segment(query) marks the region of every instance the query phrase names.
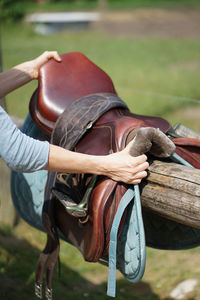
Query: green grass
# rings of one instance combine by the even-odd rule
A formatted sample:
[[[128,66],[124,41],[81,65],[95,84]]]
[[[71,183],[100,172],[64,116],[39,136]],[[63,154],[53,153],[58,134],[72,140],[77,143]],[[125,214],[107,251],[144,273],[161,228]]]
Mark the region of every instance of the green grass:
[[[193,278],[200,278],[199,265],[200,253],[199,247],[191,250],[173,251],[163,251],[147,248],[147,263],[145,273],[143,279],[138,283],[130,283],[117,272],[117,300],[124,300],[122,299],[135,300],[170,300],[167,297],[172,289],[180,282],[186,279]],[[36,299],[34,295],[34,273],[39,255],[45,244],[45,234],[37,231],[23,222],[21,222],[13,231],[10,235],[0,235],[0,295],[4,295],[6,300],[10,300],[14,299],[19,300]],[[61,242],[60,261],[61,259],[61,276],[59,277],[56,268],[54,279],[54,299],[82,300],[83,298],[95,300],[104,300],[109,299],[106,295],[106,285],[108,272],[107,268],[97,263],[89,263],[84,261],[80,253],[73,247],[67,243]],[[197,297],[185,299],[199,300],[200,291],[197,288]]]
[[[179,8],[184,6],[190,8],[199,8],[200,6],[199,0],[158,0],[154,1],[150,0],[122,0],[124,1],[118,0],[107,0],[107,8],[113,10],[136,8],[152,8],[156,7],[174,9]],[[93,1],[80,0],[72,1],[61,1],[41,3],[39,6],[34,3],[26,3],[26,12],[58,11],[83,10],[94,10],[98,9],[98,1],[93,0]]]
[[[198,0],[172,0],[153,0],[155,1],[149,0],[133,0],[135,1],[129,0],[122,1],[118,0],[112,0],[108,1],[108,8],[113,9],[128,9],[133,8],[131,9],[140,8],[160,8],[175,9],[179,9],[180,7],[193,8],[199,9],[200,5],[200,4]]]
[[[4,28],[2,34],[3,58],[4,70],[23,61],[34,58],[45,50],[57,50],[60,54],[73,51],[79,51],[83,53],[110,75],[119,94],[122,99],[127,102],[132,111],[138,113],[163,116],[181,107],[195,105],[191,102],[173,98],[167,98],[160,96],[160,94],[197,99],[200,99],[200,87],[199,83],[200,73],[200,40],[140,39],[135,39],[126,37],[114,37],[101,34],[93,31],[85,32],[73,32],[65,31],[49,36],[41,36],[33,32],[31,27],[17,25],[13,28],[9,27]],[[7,96],[8,111],[20,117],[24,117],[27,112],[29,99],[37,84],[36,82],[32,82]]]

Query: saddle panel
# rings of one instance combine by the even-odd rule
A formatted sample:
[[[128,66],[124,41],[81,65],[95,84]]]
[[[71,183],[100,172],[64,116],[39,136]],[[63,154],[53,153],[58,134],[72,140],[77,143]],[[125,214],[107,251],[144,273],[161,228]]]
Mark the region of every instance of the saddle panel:
[[[73,101],[88,95],[98,93],[108,93],[117,94],[112,81],[106,73],[84,55],[78,52],[73,52],[61,55],[62,61],[58,62],[52,59],[43,65],[40,70],[39,79],[39,84],[30,101],[30,113],[32,118],[35,122],[37,124],[50,134],[58,117]]]

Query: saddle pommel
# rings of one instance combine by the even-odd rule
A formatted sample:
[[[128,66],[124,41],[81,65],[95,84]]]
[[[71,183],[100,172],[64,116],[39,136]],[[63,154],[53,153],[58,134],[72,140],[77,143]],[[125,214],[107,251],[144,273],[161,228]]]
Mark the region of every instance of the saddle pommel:
[[[149,152],[153,155],[157,157],[168,157],[174,152],[176,147],[174,143],[167,136],[167,135],[162,132],[159,128],[147,127],[141,127],[143,128],[138,128],[132,131],[130,134],[134,135],[134,139],[130,150],[130,154],[133,156],[141,155],[141,154]]]

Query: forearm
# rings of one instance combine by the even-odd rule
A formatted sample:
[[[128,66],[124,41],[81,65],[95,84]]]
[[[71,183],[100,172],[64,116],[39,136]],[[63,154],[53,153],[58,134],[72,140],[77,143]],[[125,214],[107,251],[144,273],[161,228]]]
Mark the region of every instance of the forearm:
[[[5,111],[0,107],[0,157],[2,157],[10,168],[17,171],[26,172],[31,172],[39,170],[45,168],[48,162],[49,148],[49,142],[42,142],[34,139],[22,133],[11,120]]]
[[[52,58],[53,59],[58,62],[62,62],[60,57],[56,51],[45,51],[44,53],[35,59],[20,64],[7,71],[0,73],[0,98],[4,97],[7,94],[27,83],[33,79],[38,79],[40,67],[46,62]]]
[[[0,73],[0,98],[4,97],[6,95],[16,89],[22,86],[27,83],[33,79],[33,74],[31,69],[30,68],[30,62],[26,62],[4,72]]]
[[[51,144],[50,147],[49,155],[48,164],[46,168],[47,170],[60,172],[71,173],[83,173],[104,174],[105,176],[106,170],[105,172],[106,168],[104,165],[105,160],[106,162],[105,156],[96,156],[79,153],[73,152],[57,146]]]
[[[52,171],[67,173],[90,173],[99,175],[103,175],[111,178],[116,181],[120,181],[133,184],[140,183],[141,179],[147,175],[145,169],[148,168],[148,164],[146,161],[147,157],[143,155],[137,157],[133,157],[129,154],[128,149],[124,149],[123,151],[108,155],[104,156],[96,156],[83,154],[70,151],[61,148],[54,145],[50,145],[50,148],[48,162],[46,169]]]
[[[148,168],[148,164],[146,161],[147,157],[144,155],[134,157],[129,154],[129,148],[127,147],[122,151],[104,156],[95,156],[72,152],[48,143],[36,140],[22,133],[11,120],[5,111],[0,106],[0,156],[5,160],[9,167],[17,171],[26,172],[33,172],[42,169],[46,169],[50,171],[69,173],[90,173],[100,175],[104,175],[109,177],[116,181],[121,181],[133,184],[138,183],[147,175],[144,169]]]

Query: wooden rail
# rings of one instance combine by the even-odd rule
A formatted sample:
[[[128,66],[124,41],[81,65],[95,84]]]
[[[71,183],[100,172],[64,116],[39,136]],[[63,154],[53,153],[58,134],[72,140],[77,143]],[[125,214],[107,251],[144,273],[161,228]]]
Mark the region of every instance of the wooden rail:
[[[174,163],[169,163],[156,160],[149,166],[149,174],[141,191],[142,206],[145,208],[166,218],[200,229],[200,170],[198,169],[188,167]]]

